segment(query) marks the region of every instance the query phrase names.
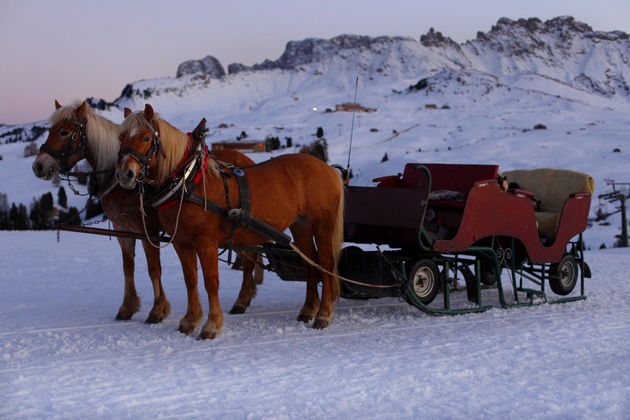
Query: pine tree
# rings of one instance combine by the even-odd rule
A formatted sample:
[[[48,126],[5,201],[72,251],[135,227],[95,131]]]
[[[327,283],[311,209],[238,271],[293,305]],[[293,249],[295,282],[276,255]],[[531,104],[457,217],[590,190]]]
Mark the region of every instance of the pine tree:
[[[61,186],[58,191],[58,202],[59,206],[64,207],[64,208],[67,207],[67,196],[65,190],[63,186]]]
[[[18,209],[17,224],[16,228],[19,230],[24,230],[29,228],[29,224],[26,207],[22,204],[20,203]]]

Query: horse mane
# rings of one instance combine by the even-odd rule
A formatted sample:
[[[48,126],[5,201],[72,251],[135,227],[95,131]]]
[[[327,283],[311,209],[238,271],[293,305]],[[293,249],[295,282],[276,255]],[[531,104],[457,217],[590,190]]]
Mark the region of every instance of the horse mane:
[[[177,166],[180,162],[184,154],[189,149],[189,138],[187,134],[174,127],[155,112],[153,120],[158,130],[165,157],[158,151],[155,167],[155,172],[153,175],[158,182],[163,182],[170,174],[174,172]],[[126,131],[130,131],[137,127],[151,125],[144,117],[144,111],[138,111],[129,115],[123,122],[120,128],[121,132]],[[207,169],[217,174],[219,173],[218,164],[212,159],[208,159],[208,164]]]
[[[120,143],[118,139],[118,132],[119,126],[106,118],[95,113],[90,106],[86,104],[85,110],[86,128],[86,132],[88,139],[87,145],[89,153],[91,153],[95,160],[96,170],[100,170],[105,169],[111,166],[116,162],[118,153],[120,148]],[[49,118],[50,124],[54,124],[65,119],[76,120],[76,111],[83,101],[78,100],[69,105],[63,106],[55,111]]]

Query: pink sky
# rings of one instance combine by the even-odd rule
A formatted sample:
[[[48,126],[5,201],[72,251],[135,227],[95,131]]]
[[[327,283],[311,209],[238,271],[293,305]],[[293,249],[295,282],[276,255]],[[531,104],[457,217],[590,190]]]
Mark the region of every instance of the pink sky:
[[[0,0],[0,122],[7,124],[25,123],[46,119],[54,109],[54,100],[58,99],[62,104],[92,96],[110,101],[116,99],[126,84],[141,79],[174,76],[178,65],[183,61],[213,55],[227,68],[228,63],[241,62],[248,65],[281,56],[287,41],[313,37],[328,38],[345,33],[375,36],[382,35],[400,35],[418,38],[432,27],[458,42],[473,39],[478,31],[487,31],[502,16],[513,19],[535,17],[544,20],[563,15],[570,15],[590,25],[596,30],[630,32],[630,0],[546,0],[512,1],[498,0],[452,1],[391,0],[387,1],[325,0],[208,1],[192,0],[175,2],[158,0],[102,1],[59,0],[55,1],[15,0]]]

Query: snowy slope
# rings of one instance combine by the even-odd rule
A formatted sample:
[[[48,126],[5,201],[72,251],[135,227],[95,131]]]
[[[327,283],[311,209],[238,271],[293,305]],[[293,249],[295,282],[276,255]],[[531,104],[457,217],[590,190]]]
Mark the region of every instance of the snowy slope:
[[[214,341],[196,341],[175,331],[185,311],[186,295],[178,260],[171,246],[162,255],[164,290],[172,305],[172,313],[163,324],[149,326],[142,323],[151,307],[152,293],[143,257],[137,259],[136,282],[144,307],[129,323],[112,320],[122,299],[121,260],[116,242],[106,238],[64,232],[58,245],[53,232],[0,232],[0,399],[0,418],[228,418],[394,418],[590,418],[625,419],[630,408],[630,289],[626,274],[629,251],[620,249],[586,252],[595,278],[586,280],[587,301],[506,310],[495,308],[483,313],[449,317],[430,317],[395,298],[359,301],[341,299],[336,305],[333,323],[326,330],[315,330],[295,321],[304,296],[304,283],[283,282],[268,272],[255,300],[245,315],[226,315],[223,333]],[[241,274],[220,263],[221,305],[227,309],[237,295]],[[488,302],[498,305],[496,290],[487,290]]]

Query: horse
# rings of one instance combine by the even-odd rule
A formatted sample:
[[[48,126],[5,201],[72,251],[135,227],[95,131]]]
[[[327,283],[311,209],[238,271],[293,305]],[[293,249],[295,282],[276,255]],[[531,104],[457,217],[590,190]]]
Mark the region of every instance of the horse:
[[[37,177],[48,180],[57,172],[67,173],[80,161],[85,158],[94,170],[95,185],[105,214],[112,222],[115,229],[144,234],[137,193],[113,187],[117,186],[114,176],[114,167],[120,147],[118,136],[119,126],[111,121],[95,113],[86,102],[77,101],[71,105],[62,106],[55,100],[55,110],[49,119],[51,124],[48,137],[31,167]],[[125,282],[124,297],[115,319],[120,320],[129,320],[140,308],[140,300],[135,289],[134,276],[135,239],[117,237],[121,249]],[[171,309],[161,283],[161,269],[159,248],[152,247],[148,240],[143,240],[142,244],[146,257],[154,294],[154,304],[145,322],[151,324],[160,322],[168,316]],[[256,284],[262,283],[262,270],[260,266],[260,259],[252,258],[249,254],[243,256],[243,283],[238,297],[230,313],[244,313],[256,293]],[[255,163],[242,153],[235,151],[217,151],[217,158],[236,165],[247,165]],[[155,209],[147,208],[146,213],[146,222],[147,234],[155,236],[161,230]],[[126,109],[124,113],[129,114],[130,110]]]
[[[256,165],[231,170],[210,159],[204,172],[205,182],[197,184],[192,193],[202,201],[182,200],[178,206],[158,211],[160,223],[174,239],[173,244],[180,259],[188,293],[188,307],[185,316],[180,320],[179,331],[190,335],[202,321],[203,313],[197,289],[197,256],[200,262],[209,304],[208,317],[197,339],[212,339],[222,331],[223,316],[218,297],[218,249],[220,245],[256,246],[270,239],[244,226],[235,225],[222,214],[223,210],[236,209],[247,202],[251,210],[249,216],[274,228],[279,232],[290,229],[295,246],[309,258],[319,264],[322,271],[303,261],[307,276],[305,301],[299,312],[298,321],[308,323],[314,318],[312,328],[326,328],[333,317],[333,303],[339,296],[339,283],[336,273],[343,237],[344,192],[339,172],[320,160],[305,154],[293,154],[280,156]],[[128,189],[134,188],[138,179],[161,184],[168,178],[186,152],[187,144],[186,134],[178,130],[155,113],[151,105],[146,104],[145,109],[127,116],[121,125],[121,153],[117,164],[116,175],[121,186]],[[241,175],[245,178],[249,186],[249,194],[241,196],[236,178]],[[221,207],[222,211],[208,211],[203,207],[208,203]],[[320,274],[323,285],[320,301],[318,289]]]

